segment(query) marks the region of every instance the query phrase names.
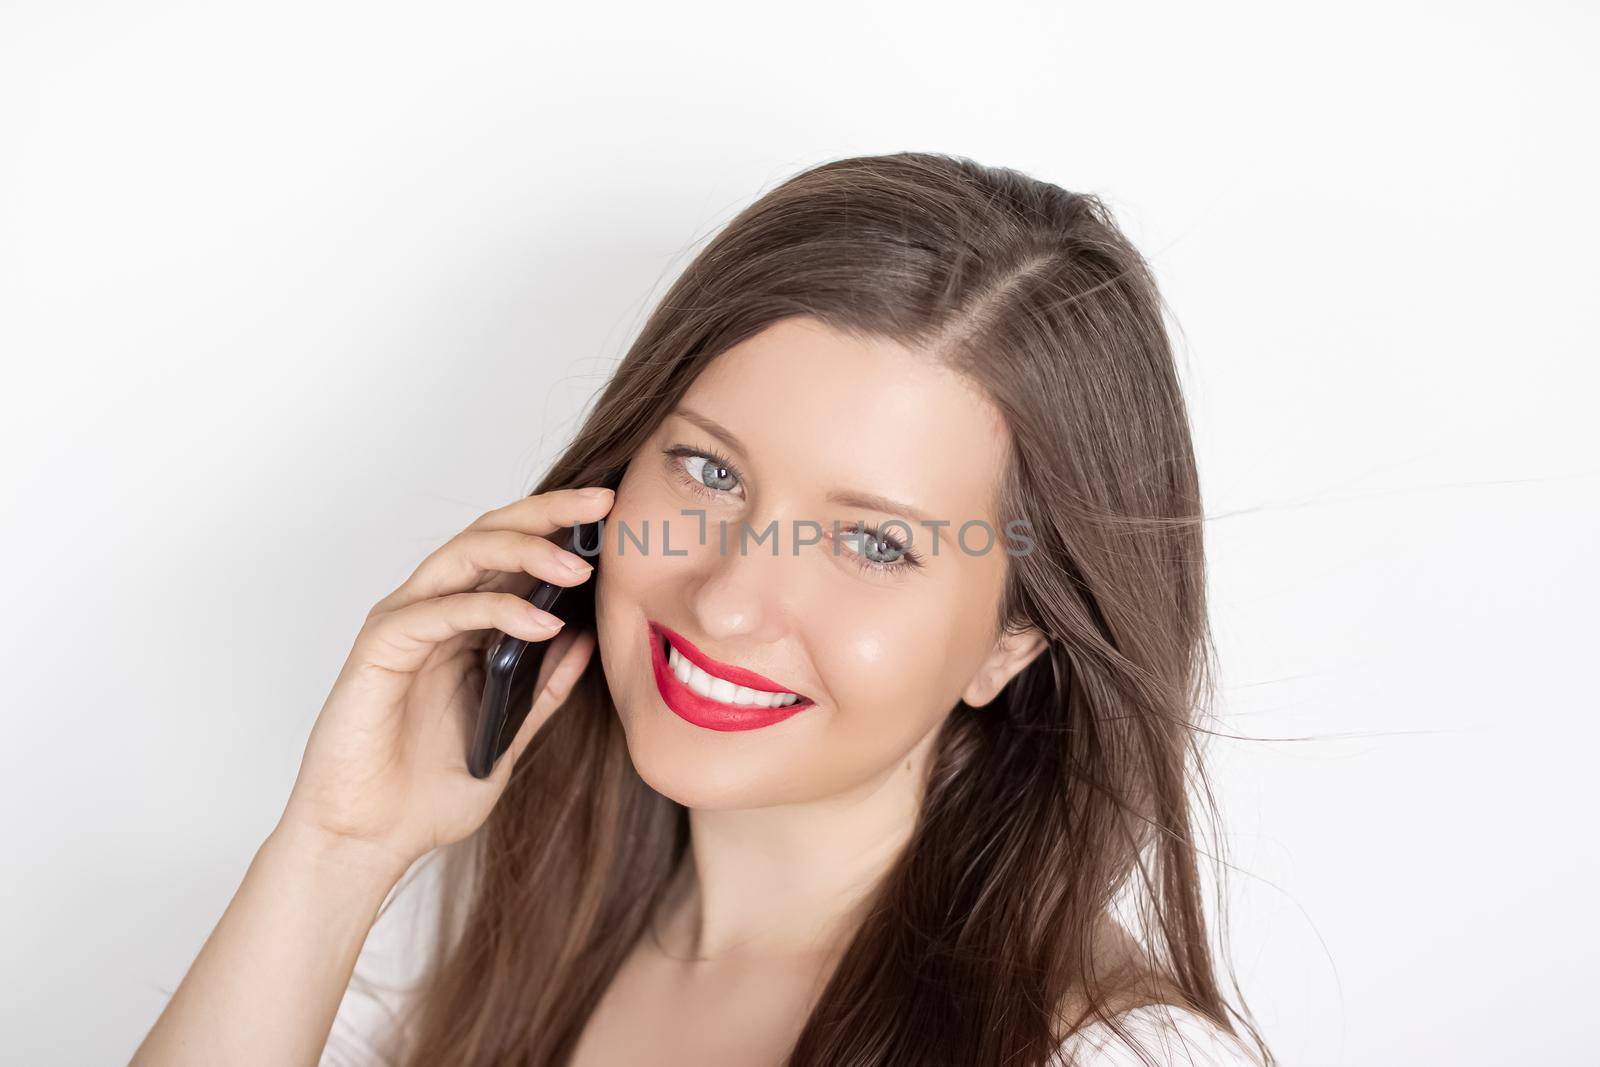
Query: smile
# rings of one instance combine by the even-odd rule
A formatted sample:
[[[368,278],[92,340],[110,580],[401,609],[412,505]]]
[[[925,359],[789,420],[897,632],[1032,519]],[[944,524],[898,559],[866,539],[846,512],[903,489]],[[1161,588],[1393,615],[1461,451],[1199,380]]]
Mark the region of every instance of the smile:
[[[686,721],[704,728],[722,731],[748,730],[775,724],[814,704],[811,700],[757,673],[712,659],[672,629],[653,622],[646,627],[656,685],[669,709]]]

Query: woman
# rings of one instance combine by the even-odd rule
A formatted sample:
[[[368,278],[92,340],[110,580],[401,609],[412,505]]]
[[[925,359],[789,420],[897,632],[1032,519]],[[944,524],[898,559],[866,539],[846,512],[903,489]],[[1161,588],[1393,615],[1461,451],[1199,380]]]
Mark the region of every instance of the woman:
[[[1272,1062],[1245,1014],[1226,1002],[1209,949],[1197,864],[1198,720],[1210,692],[1200,502],[1185,409],[1151,273],[1096,199],[957,157],[905,153],[828,162],[783,183],[738,216],[691,264],[657,308],[580,432],[531,496],[477,518],[371,610],[313,730],[284,815],[134,1063],[316,1063],[379,905],[418,858],[459,841],[470,861],[443,952],[407,1017],[404,1064],[971,1064]],[[535,706],[488,779],[470,777],[462,755],[493,630],[549,643]],[[595,576],[555,546],[567,526],[605,520]],[[565,586],[562,629],[521,599],[537,578]]]

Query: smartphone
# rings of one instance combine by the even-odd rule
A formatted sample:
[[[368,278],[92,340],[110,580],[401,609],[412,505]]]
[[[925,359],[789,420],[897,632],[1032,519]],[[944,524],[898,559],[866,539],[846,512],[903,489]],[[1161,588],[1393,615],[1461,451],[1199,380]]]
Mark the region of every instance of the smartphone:
[[[476,725],[467,754],[467,767],[473,776],[482,779],[488,777],[531,710],[536,695],[533,691],[546,652],[553,638],[543,641],[529,641],[498,631],[485,653],[485,678]],[[535,606],[559,616],[569,625],[593,622],[592,595],[569,600],[570,610],[556,611],[555,604],[567,587],[541,580],[525,598]],[[604,520],[571,526],[564,547],[598,567]],[[594,575],[585,583],[593,590]]]

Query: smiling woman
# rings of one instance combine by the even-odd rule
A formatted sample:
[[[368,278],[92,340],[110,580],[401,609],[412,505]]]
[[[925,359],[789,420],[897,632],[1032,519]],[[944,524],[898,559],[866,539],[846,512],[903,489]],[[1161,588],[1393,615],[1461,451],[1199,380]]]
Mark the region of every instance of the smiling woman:
[[[908,835],[939,724],[958,702],[979,707],[1045,647],[1038,630],[995,639],[1007,560],[1004,552],[923,551],[915,567],[876,539],[881,522],[910,518],[836,504],[838,495],[893,497],[955,527],[975,519],[998,525],[998,487],[1008,459],[1002,420],[973,388],[937,362],[890,341],[852,338],[807,315],[783,320],[728,348],[693,381],[678,406],[637,449],[621,478],[595,594],[601,659],[634,767],[648,784],[704,821],[712,809],[766,813],[722,816],[722,833],[772,833],[779,824],[798,839],[836,839],[835,820],[894,827]],[[763,729],[732,744],[703,730],[751,722],[751,712],[732,706],[741,670],[780,680],[762,688],[807,694],[807,701],[754,719]],[[703,697],[650,667],[656,644],[638,637],[655,625],[678,637],[678,651],[712,679]],[[623,529],[659,529],[676,554],[629,552]],[[706,427],[715,426],[732,459],[714,459]],[[785,873],[785,883],[818,892],[817,877]],[[781,421],[763,413],[770,396],[785,398]],[[833,858],[818,856],[802,870],[836,870]],[[800,544],[811,526],[823,532],[817,544]],[[748,530],[774,533],[757,546]],[[716,678],[733,682],[719,695]]]
[[[550,647],[547,684],[504,761],[479,792],[445,741],[411,740],[396,750],[429,757],[378,817],[369,799],[391,764],[340,779],[324,751],[347,739],[322,719],[260,879],[323,870],[304,856],[341,856],[348,912],[316,919],[345,945],[372,917],[347,872],[376,868],[382,889],[432,846],[462,841],[463,878],[442,895],[460,914],[406,1012],[394,1059],[409,1065],[569,1064],[1002,1065],[1273,1062],[1244,1009],[1221,990],[1199,875],[1204,771],[1197,742],[1210,691],[1200,498],[1184,405],[1151,273],[1099,201],[1011,171],[943,155],[906,153],[829,162],[788,180],[745,210],[697,257],[657,307],[576,437],[528,499],[484,516],[373,612],[373,660],[409,658],[416,681],[390,663],[323,713],[409,683],[409,714],[449,726],[463,678],[426,676],[477,640],[422,625],[427,598],[489,587],[522,550],[546,563],[554,529],[604,518],[599,566],[564,581],[577,626]],[[350,839],[381,844],[394,863],[352,863]],[[568,490],[599,486],[614,492],[591,510]],[[412,628],[377,642],[377,628],[410,611]],[[351,1041],[350,1016],[340,1013],[329,1050]],[[492,567],[489,535],[506,538]]]

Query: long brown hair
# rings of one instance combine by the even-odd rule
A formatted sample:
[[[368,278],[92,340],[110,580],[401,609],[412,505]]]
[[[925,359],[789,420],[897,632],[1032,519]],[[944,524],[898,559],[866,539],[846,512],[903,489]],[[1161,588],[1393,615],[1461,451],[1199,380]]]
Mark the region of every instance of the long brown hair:
[[[625,465],[713,358],[780,319],[804,314],[853,335],[888,338],[940,359],[985,389],[1011,431],[1000,521],[1026,520],[1033,551],[1011,556],[997,627],[1038,627],[1049,646],[983,709],[958,703],[941,728],[916,829],[879,886],[793,1048],[790,1065],[1044,1065],[1074,1028],[1155,1001],[1202,1013],[1231,1034],[1247,1030],[1265,1060],[1273,1062],[1234,987],[1236,1006],[1222,992],[1206,917],[1199,858],[1218,859],[1218,916],[1222,916],[1220,833],[1206,852],[1204,830],[1217,824],[1201,761],[1215,673],[1206,607],[1200,495],[1185,406],[1153,275],[1098,198],[956,156],[902,153],[835,160],[789,178],[742,211],[697,255],[658,304],[572,442],[533,491],[620,482]],[[598,655],[525,753],[492,816],[472,838],[459,929],[450,932],[420,1001],[408,1062],[416,1066],[567,1063],[597,1001],[647,925],[688,845],[686,809],[647,786],[632,767]],[[583,619],[592,619],[593,583],[568,592]],[[1125,929],[1138,950],[1118,954],[1113,932]]]

